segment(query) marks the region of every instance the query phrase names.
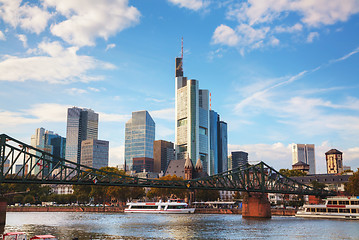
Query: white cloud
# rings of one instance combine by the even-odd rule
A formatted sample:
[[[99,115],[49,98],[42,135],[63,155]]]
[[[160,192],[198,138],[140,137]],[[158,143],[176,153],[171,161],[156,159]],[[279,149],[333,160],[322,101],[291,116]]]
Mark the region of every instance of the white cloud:
[[[0,31],[0,40],[6,40],[6,38],[2,31]]]
[[[58,13],[66,17],[66,20],[56,23],[51,26],[51,30],[52,34],[61,38],[68,43],[78,46],[93,46],[95,43],[95,39],[100,37],[106,40],[111,36],[129,27],[138,23],[140,18],[140,13],[134,6],[128,6],[128,0],[105,0],[101,1],[93,0],[77,0],[79,1],[67,0],[58,1],[56,0],[44,0],[44,4],[49,7],[54,7]]]
[[[67,94],[72,95],[76,96],[82,94],[86,93],[88,92],[84,89],[72,88],[64,90],[67,92],[65,93],[69,93]]]
[[[298,23],[297,23],[294,25],[289,27],[288,25],[287,27],[281,26],[277,26],[274,28],[274,32],[281,33],[291,33],[298,32],[302,31],[303,27],[302,24]]]
[[[167,0],[170,2],[176,5],[177,5],[182,8],[188,8],[188,9],[196,11],[201,9],[207,6],[208,5],[205,1],[201,0]]]
[[[88,88],[89,90],[93,92],[100,92],[101,90],[97,88],[89,87]]]
[[[341,1],[329,0],[319,0],[315,1],[311,0],[250,0],[239,3],[235,3],[229,4],[227,15],[227,19],[238,21],[237,28],[227,26],[223,24],[216,28],[212,38],[214,43],[226,45],[234,47],[238,47],[242,55],[244,51],[243,47],[250,49],[261,48],[267,46],[274,46],[279,45],[280,40],[274,35],[281,33],[288,33],[292,34],[301,32],[305,32],[303,28],[311,29],[346,21],[348,20],[350,16],[359,13],[359,1],[355,0],[345,0]],[[283,19],[289,16],[298,22],[291,26],[282,26]],[[307,40],[309,43],[319,36],[318,32],[309,33]],[[229,41],[225,36],[230,36],[236,41]]]
[[[319,38],[319,33],[317,32],[310,32],[307,38],[307,42],[309,43],[314,42],[312,41],[316,38]]]
[[[0,81],[6,81],[21,82],[30,80],[53,83],[87,82],[104,79],[100,76],[92,76],[87,73],[91,70],[100,69],[111,69],[116,68],[112,64],[100,61],[90,56],[81,55],[77,55],[78,48],[75,47],[63,48],[59,42],[42,42],[34,52],[45,55],[20,58],[21,57],[6,55],[0,63]]]
[[[99,112],[100,119],[101,121],[106,122],[124,122],[128,121],[131,117],[130,115],[112,114],[110,114],[101,112],[100,114]]]
[[[116,47],[116,44],[111,43],[113,44],[108,44],[106,47],[105,51],[107,51],[108,50]]]
[[[170,121],[174,121],[175,115],[175,109],[173,108],[169,108],[165,109],[153,111],[150,112],[150,115],[154,118],[162,119]]]
[[[37,6],[28,3],[20,4],[23,2],[20,0],[9,0],[11,1],[4,0],[0,0],[0,16],[3,20],[5,22],[11,25],[15,28],[19,26],[24,29],[37,34],[41,33],[46,27],[48,22],[52,15],[45,10]]]
[[[165,126],[160,124],[156,124],[156,139],[165,139],[170,136],[175,134],[175,132],[173,128],[169,128]]]
[[[110,142],[109,157],[109,165],[115,167],[115,166],[120,164],[124,164],[124,145],[113,147],[112,148],[111,144]]]
[[[17,35],[17,36],[19,40],[23,43],[24,48],[27,48],[27,39],[26,35],[20,34]]]
[[[29,109],[22,110],[15,112],[0,110],[0,126],[6,127],[11,126],[15,126],[24,124],[28,124],[48,122],[66,122],[67,110],[70,106],[69,105],[65,105],[50,103],[46,103],[42,104],[36,104],[32,105]]]
[[[222,24],[223,25],[218,26],[214,32],[213,36],[212,37],[214,43],[217,44],[222,44],[230,46],[234,46],[238,44],[239,40],[239,38],[236,33],[233,29],[227,26]]]

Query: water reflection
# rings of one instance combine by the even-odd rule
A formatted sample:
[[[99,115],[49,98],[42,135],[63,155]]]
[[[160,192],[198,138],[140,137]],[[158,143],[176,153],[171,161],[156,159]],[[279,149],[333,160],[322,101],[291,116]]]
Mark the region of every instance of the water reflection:
[[[300,219],[292,217],[274,217],[270,220],[246,219],[242,219],[240,215],[189,214],[183,215],[139,214],[118,214],[96,213],[8,213],[5,231],[23,231],[28,233],[28,236],[33,236],[39,234],[52,234],[56,236],[61,240],[68,240],[77,237],[81,240],[96,239],[106,240],[111,239],[220,239],[324,239],[358,239],[359,233],[359,221],[316,220]]]

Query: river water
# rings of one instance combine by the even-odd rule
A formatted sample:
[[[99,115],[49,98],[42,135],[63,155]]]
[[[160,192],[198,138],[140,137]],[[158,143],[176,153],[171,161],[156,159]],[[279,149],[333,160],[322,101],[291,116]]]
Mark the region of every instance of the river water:
[[[309,239],[359,239],[359,221],[334,220],[316,219],[306,219],[291,217],[274,216],[269,220],[256,220],[242,219],[241,215],[225,214],[184,214],[186,215],[162,214],[88,213],[66,212],[8,212],[6,221],[5,232],[16,231],[20,231],[27,232],[30,237],[39,234],[51,234],[57,236],[59,240],[70,240],[76,237],[80,240],[97,239],[105,240],[110,239],[227,239],[298,239],[302,240]]]

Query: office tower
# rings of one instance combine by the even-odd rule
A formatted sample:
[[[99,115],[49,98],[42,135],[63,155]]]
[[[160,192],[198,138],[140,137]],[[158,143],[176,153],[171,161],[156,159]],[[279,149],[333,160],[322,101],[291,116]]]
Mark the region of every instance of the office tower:
[[[94,139],[97,140],[98,138],[98,114],[93,111],[94,110],[82,108],[73,107],[68,109],[67,120],[67,130],[66,155],[66,159],[75,163],[80,163],[81,159],[81,142],[84,140]]]
[[[218,144],[218,157],[219,165],[218,163],[219,168],[219,170],[218,168],[219,173],[224,172],[228,170],[228,148],[227,129],[227,123],[223,121],[220,121],[219,124]]]
[[[132,113],[132,118],[126,123],[125,132],[125,165],[126,171],[134,171],[133,165],[134,158],[149,158],[153,160],[153,145],[155,138],[155,123],[150,115],[147,111],[138,111]]]
[[[182,62],[183,58],[176,58],[176,67],[175,86],[176,90],[175,103],[175,118],[176,122],[175,135],[175,147],[176,159],[184,159],[189,153],[189,157],[195,166],[197,159],[201,159],[203,167],[203,171],[208,172],[210,166],[208,166],[210,157],[209,148],[209,94],[208,90],[203,90],[199,89],[199,82],[193,79],[187,80],[187,78],[183,76]]]
[[[343,167],[343,163],[342,152],[341,152],[336,149],[332,149],[325,153],[326,157],[327,173],[330,174],[336,174],[341,173],[344,171]]]
[[[311,174],[315,174],[316,172],[315,159],[315,148],[314,144],[292,144],[292,165],[293,165],[299,162],[303,162],[309,165],[309,173]]]
[[[162,140],[156,140],[158,141],[154,141],[154,170],[152,171],[159,173],[162,171],[163,173],[165,172],[169,162],[174,159],[174,144],[171,142],[166,141]]]
[[[133,159],[133,163],[132,168],[136,173],[145,172],[154,172],[154,160],[153,158],[143,157],[134,157]]]
[[[82,141],[81,146],[81,164],[90,167],[98,169],[102,167],[106,167],[108,166],[109,156],[109,143],[110,142],[101,140],[89,139],[90,140],[86,140]]]
[[[209,174],[211,175],[220,173],[228,170],[228,152],[227,131],[227,125],[224,121],[220,121],[220,117],[218,113],[212,110],[209,111],[210,115],[210,155]]]
[[[232,169],[234,169],[240,166],[248,164],[248,153],[247,153],[243,151],[236,151],[231,153],[232,157],[231,166],[232,164]]]
[[[56,134],[51,131],[46,130],[43,128],[37,128],[34,135],[31,136],[31,146],[35,148],[46,152],[58,157],[58,158],[53,158],[48,156],[45,157],[49,160],[51,160],[51,164],[47,164],[41,163],[30,167],[31,174],[35,175],[45,166],[45,173],[54,168],[59,167],[59,158],[64,158],[65,158],[66,138],[61,137],[60,135]],[[41,152],[34,150],[30,150],[30,154],[31,153],[40,157],[43,156]]]

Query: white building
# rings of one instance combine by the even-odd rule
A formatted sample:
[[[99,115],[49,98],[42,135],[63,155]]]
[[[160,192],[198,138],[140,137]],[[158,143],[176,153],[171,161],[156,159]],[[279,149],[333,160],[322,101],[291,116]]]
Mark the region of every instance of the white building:
[[[294,144],[293,142],[292,147],[292,165],[293,165],[299,162],[303,162],[309,165],[309,174],[315,174],[316,172],[315,159],[315,148],[314,144]]]

